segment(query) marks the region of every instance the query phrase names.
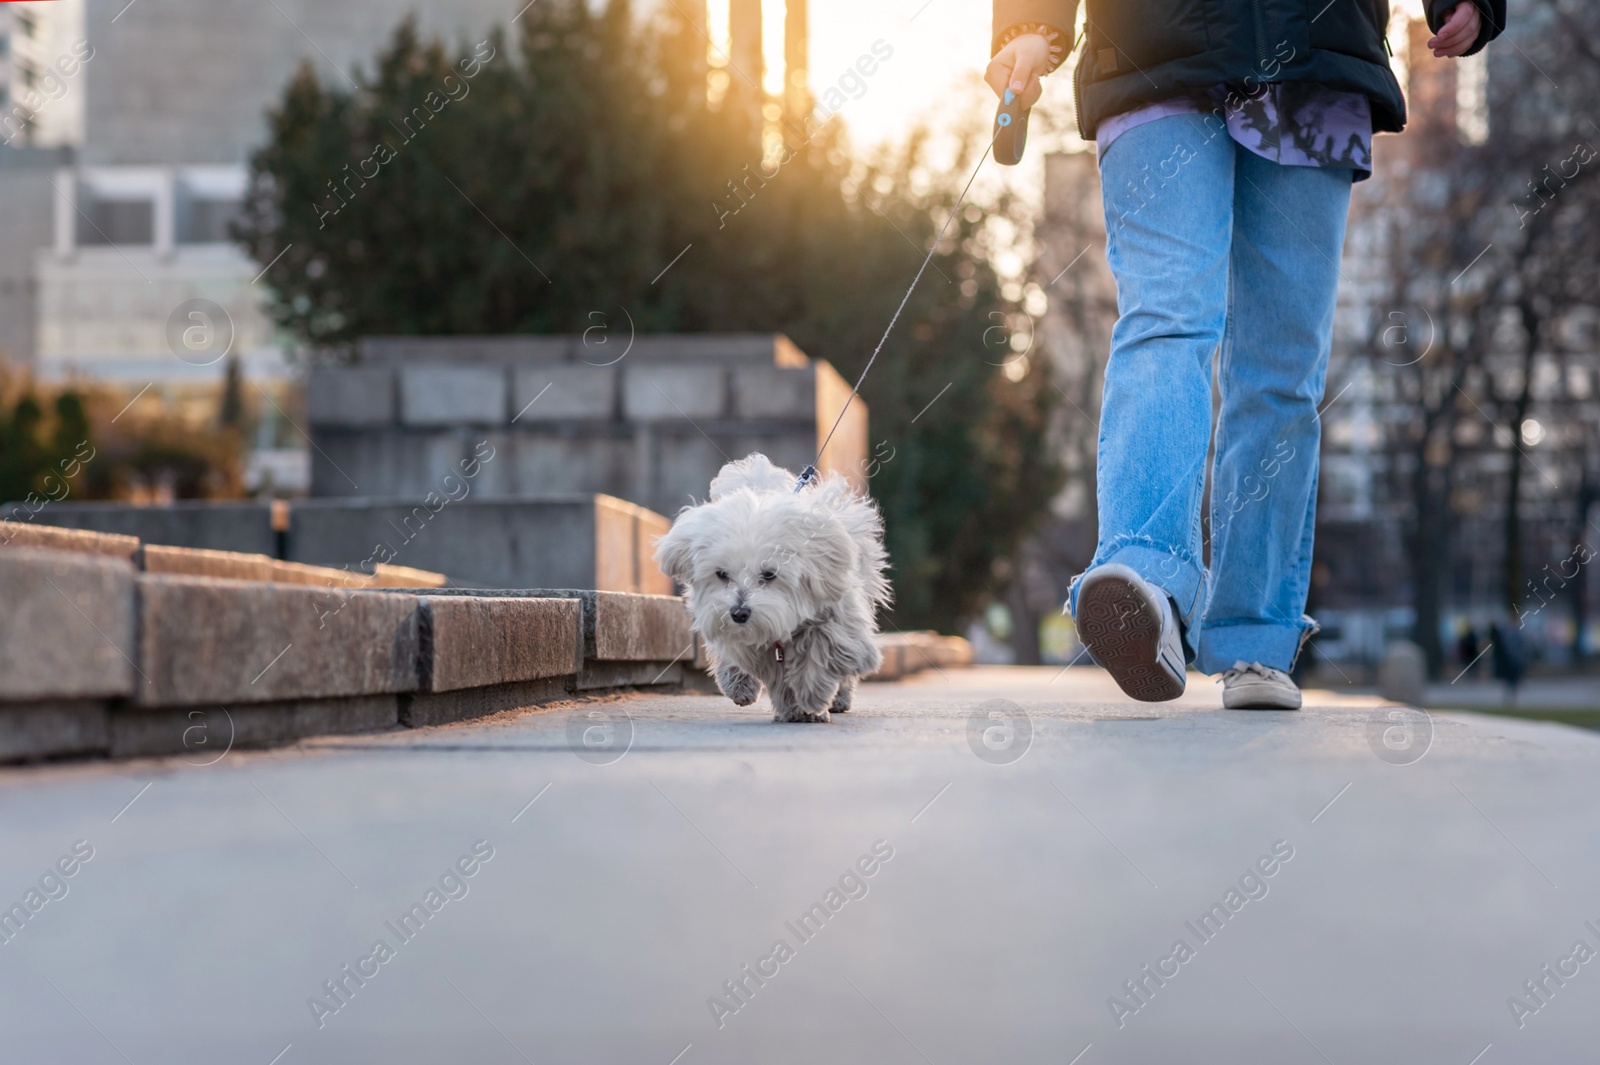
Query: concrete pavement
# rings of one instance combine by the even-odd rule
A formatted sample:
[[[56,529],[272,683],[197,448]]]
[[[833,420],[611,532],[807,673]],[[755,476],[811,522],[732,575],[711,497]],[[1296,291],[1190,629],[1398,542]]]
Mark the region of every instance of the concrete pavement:
[[[1600,736],[1560,726],[1465,715],[1428,719],[1357,697],[1312,696],[1302,713],[1224,712],[1214,683],[1196,676],[1178,704],[1131,704],[1095,670],[975,668],[862,687],[856,711],[828,726],[774,726],[767,711],[700,695],[623,696],[437,729],[315,740],[279,751],[53,766],[0,770],[0,906],[21,905],[0,928],[0,1058],[21,1062],[633,1062],[662,1065],[726,1062],[983,1062],[1566,1063],[1600,1058],[1600,968],[1574,946],[1600,953]]]

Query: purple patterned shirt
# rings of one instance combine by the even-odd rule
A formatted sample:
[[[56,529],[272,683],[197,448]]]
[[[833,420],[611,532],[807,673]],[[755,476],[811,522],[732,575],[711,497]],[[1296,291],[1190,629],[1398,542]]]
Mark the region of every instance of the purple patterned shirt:
[[[1224,120],[1230,137],[1246,150],[1283,165],[1354,169],[1354,182],[1370,177],[1372,124],[1369,99],[1363,94],[1332,90],[1317,84],[1289,82],[1257,85],[1253,91],[1221,84],[1192,96],[1181,96],[1141,106],[1101,121],[1096,133],[1097,150],[1103,154],[1118,136],[1139,125],[1174,115],[1208,114]]]

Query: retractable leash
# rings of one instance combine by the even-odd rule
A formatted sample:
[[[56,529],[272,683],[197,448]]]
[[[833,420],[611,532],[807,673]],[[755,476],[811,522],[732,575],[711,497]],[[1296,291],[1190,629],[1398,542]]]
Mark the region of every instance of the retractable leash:
[[[808,464],[799,475],[793,492],[797,494],[819,476],[815,462],[821,462],[821,458],[888,338],[943,238],[951,221],[959,211],[970,188],[992,149],[997,163],[1014,167],[1021,160],[1026,140],[1028,111],[1019,107],[1016,95],[1008,88],[996,113],[994,137],[978,162],[879,342],[855,384],[847,401],[825,439],[813,464]]]
[[[996,114],[995,123],[996,129],[994,151],[996,161],[1002,165],[1014,166],[1021,162],[1025,148],[1029,111],[1020,107],[1018,99],[1014,92],[1008,88],[1005,92]]]

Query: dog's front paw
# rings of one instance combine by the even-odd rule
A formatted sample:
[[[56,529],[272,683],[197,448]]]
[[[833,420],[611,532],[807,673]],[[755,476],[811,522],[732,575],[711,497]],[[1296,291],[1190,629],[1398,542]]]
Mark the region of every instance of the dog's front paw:
[[[759,681],[730,664],[722,664],[717,668],[716,679],[719,689],[738,706],[748,706],[755,702],[759,695],[761,686]]]
[[[815,711],[810,711],[794,708],[780,710],[776,713],[774,719],[775,723],[828,723],[830,719],[830,711],[826,709]]]
[[[847,678],[841,682],[829,708],[832,713],[843,713],[851,710],[857,681],[855,678]]]

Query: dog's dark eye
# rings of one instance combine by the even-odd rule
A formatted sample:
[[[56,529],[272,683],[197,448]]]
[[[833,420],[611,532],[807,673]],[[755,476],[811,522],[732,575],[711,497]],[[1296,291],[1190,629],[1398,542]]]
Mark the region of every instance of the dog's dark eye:
[[[730,578],[726,571],[720,569],[715,572],[715,576],[720,580],[726,582]]]
[[[766,570],[761,573],[760,578],[762,582],[770,582],[776,579],[777,573],[771,570]]]

